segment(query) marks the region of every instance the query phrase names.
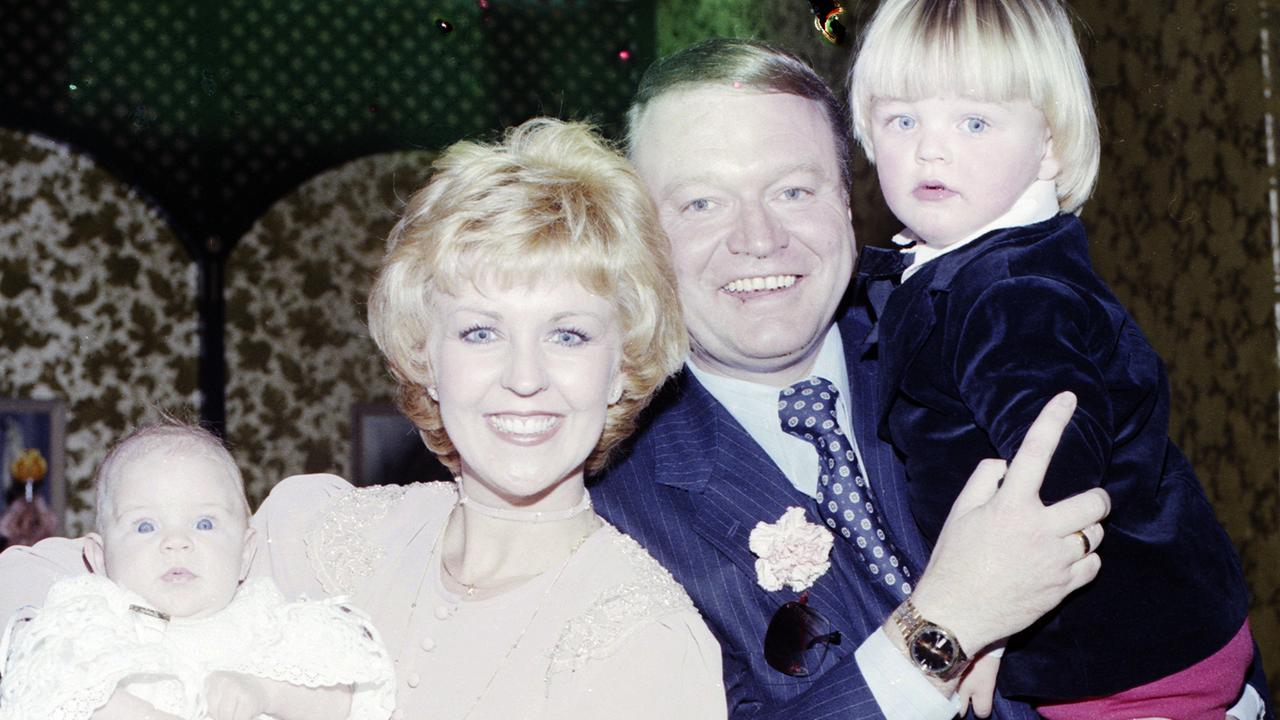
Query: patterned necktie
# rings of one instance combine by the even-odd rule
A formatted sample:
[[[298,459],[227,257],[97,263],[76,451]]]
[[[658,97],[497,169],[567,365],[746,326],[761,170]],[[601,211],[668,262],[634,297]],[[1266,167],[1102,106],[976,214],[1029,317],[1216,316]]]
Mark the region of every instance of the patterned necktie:
[[[836,411],[838,392],[833,383],[821,378],[812,377],[780,391],[779,413],[782,430],[814,445],[818,452],[821,472],[817,497],[819,513],[828,526],[856,544],[869,572],[880,579],[897,595],[910,595],[912,574],[887,536],[881,518],[874,505],[870,488],[860,471],[852,445],[838,424]]]

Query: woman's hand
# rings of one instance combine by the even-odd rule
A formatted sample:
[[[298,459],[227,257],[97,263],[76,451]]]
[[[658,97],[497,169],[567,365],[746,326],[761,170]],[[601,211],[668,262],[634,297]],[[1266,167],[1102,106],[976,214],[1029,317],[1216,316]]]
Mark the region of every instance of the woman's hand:
[[[351,685],[341,685],[310,688],[233,672],[214,672],[206,679],[205,688],[209,717],[213,720],[252,720],[263,713],[279,720],[342,720],[350,714],[353,691]]]
[[[991,643],[1023,630],[1058,605],[1068,594],[1094,579],[1102,561],[1092,552],[1102,540],[1101,522],[1111,509],[1108,493],[1096,488],[1046,507],[1039,499],[1040,486],[1060,436],[1075,408],[1075,396],[1064,392],[1050,401],[1029,429],[1023,443],[1011,464],[992,459],[980,463],[952,507],[927,567],[913,594],[913,603],[924,618],[953,631],[966,653],[973,657]],[[1086,534],[1090,551],[1086,552],[1085,543],[1078,531]]]
[[[207,704],[207,714],[213,720],[251,720],[269,711],[271,696],[265,680],[253,676],[232,672],[217,671],[210,674],[206,679],[204,688]]]
[[[154,706],[124,690],[117,688],[106,704],[99,708],[90,716],[92,720],[183,720],[178,716],[158,710]]]

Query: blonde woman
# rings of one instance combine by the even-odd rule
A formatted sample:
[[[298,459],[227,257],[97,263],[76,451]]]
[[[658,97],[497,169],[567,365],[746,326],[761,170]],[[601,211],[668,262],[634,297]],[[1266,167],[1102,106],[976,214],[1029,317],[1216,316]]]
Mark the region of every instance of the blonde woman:
[[[443,154],[431,183],[414,197],[394,232],[369,301],[369,327],[399,384],[399,405],[419,428],[427,445],[456,474],[456,482],[354,489],[336,476],[299,476],[280,483],[254,518],[264,542],[253,572],[271,574],[288,594],[345,595],[372,616],[394,656],[399,677],[397,711],[404,718],[714,718],[726,716],[719,647],[682,588],[640,546],[595,515],[583,482],[634,428],[636,416],[687,353],[666,244],[644,189],[626,162],[581,125],[542,119],[515,128],[498,144],[459,143]]]

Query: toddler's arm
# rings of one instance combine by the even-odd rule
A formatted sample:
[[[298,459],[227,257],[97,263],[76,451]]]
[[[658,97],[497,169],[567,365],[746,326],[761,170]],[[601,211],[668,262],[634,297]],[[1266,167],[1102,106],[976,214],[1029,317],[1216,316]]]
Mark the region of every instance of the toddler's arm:
[[[954,347],[955,370],[961,396],[1002,456],[1012,456],[1049,393],[1069,390],[1077,394],[1078,406],[1059,443],[1059,449],[1041,487],[1042,500],[1053,502],[1100,485],[1111,456],[1115,418],[1103,370],[1094,356],[1105,339],[1115,344],[1100,306],[1061,281],[1041,277],[1018,277],[997,282],[986,288],[968,308]]]
[[[213,673],[206,679],[205,688],[209,717],[213,720],[251,720],[265,714],[277,720],[347,720],[351,710],[352,687],[345,685],[310,688],[233,672],[218,671]]]

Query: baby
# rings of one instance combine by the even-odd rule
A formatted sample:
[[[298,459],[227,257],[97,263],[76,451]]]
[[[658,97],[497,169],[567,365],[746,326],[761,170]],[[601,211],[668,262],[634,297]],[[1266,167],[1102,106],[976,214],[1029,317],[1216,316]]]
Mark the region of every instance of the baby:
[[[85,558],[94,573],[60,581],[51,588],[43,607],[14,619],[0,644],[0,720],[70,720],[124,718],[243,720],[264,716],[286,720],[387,719],[394,705],[394,669],[370,621],[337,601],[286,603],[269,578],[243,580],[253,548],[248,506],[239,471],[221,441],[200,427],[168,422],[139,428],[111,449],[96,475],[97,532],[86,535]]]
[[[1005,695],[1029,699],[1048,718],[1221,718],[1240,692],[1254,649],[1246,619],[1247,595],[1238,560],[1187,460],[1168,439],[1169,391],[1162,363],[1132,318],[1092,268],[1078,212],[1093,188],[1099,162],[1099,132],[1084,64],[1065,10],[1054,0],[884,0],[869,26],[851,74],[851,105],[856,135],[876,167],[885,200],[906,229],[897,239],[909,252],[867,250],[860,265],[860,281],[877,319],[881,431],[906,460],[912,511],[924,534],[934,540],[971,467],[984,457],[1012,458],[1036,412],[1054,392],[1073,390],[1080,402],[1042,487],[1046,503],[1101,485],[1113,500],[1099,576],[1030,629],[1010,639],[998,682]],[[1089,555],[1101,532],[1064,537],[1064,550]]]

